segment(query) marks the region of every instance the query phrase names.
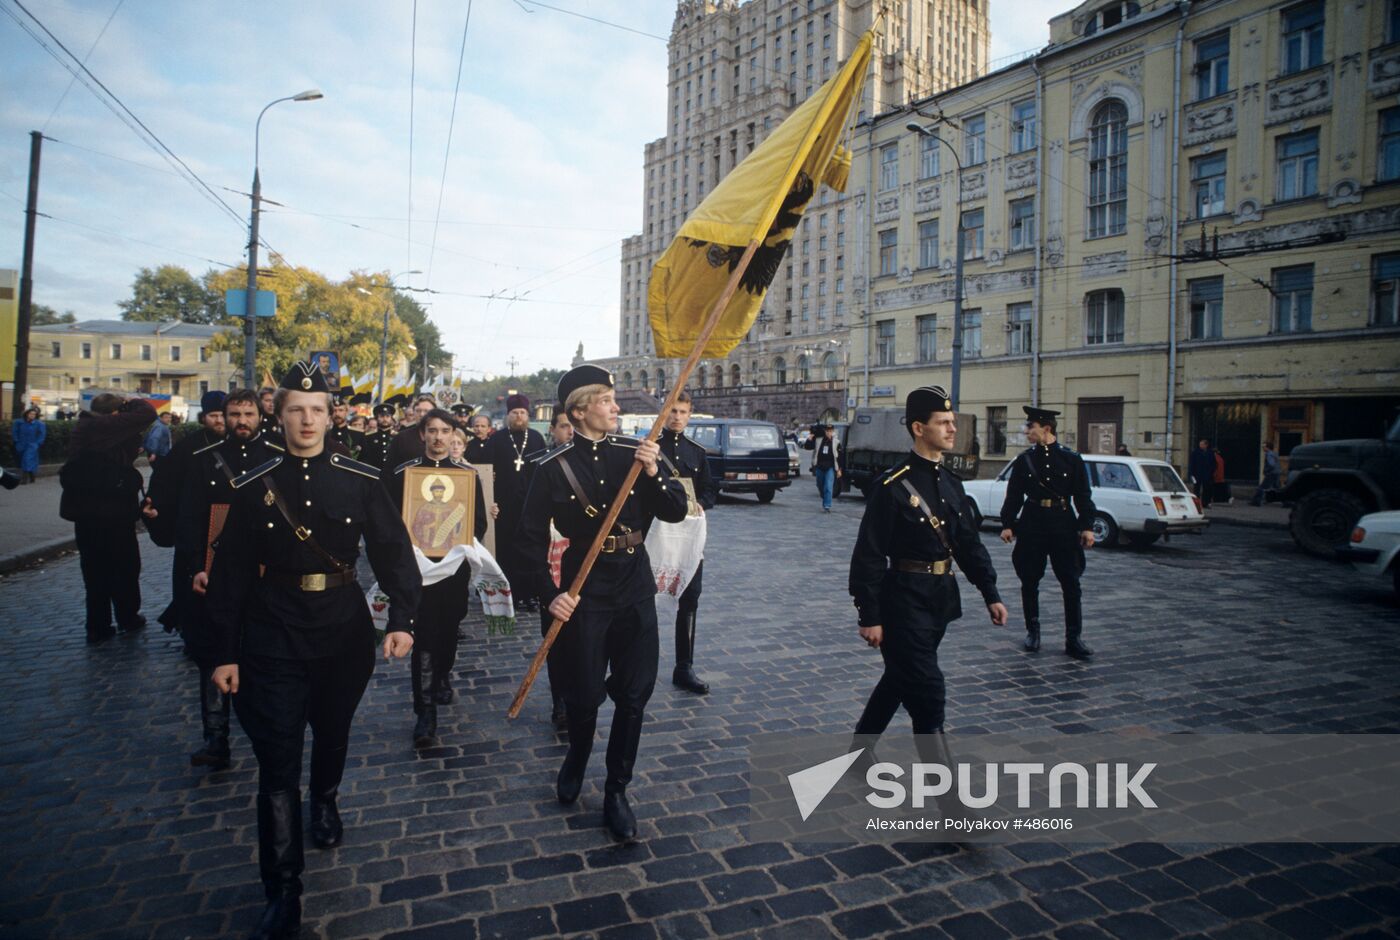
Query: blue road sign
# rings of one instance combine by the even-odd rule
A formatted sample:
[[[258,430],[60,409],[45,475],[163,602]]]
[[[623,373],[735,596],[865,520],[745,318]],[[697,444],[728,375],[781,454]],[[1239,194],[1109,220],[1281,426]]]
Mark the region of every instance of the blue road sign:
[[[225,292],[226,310],[230,316],[246,316],[246,289],[230,289]],[[263,290],[257,290],[254,308],[257,317],[273,317],[276,312],[276,296],[273,291]]]

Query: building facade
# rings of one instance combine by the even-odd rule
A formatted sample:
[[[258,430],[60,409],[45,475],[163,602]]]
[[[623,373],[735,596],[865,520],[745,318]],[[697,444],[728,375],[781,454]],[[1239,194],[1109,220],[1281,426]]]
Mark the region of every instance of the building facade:
[[[853,311],[850,393],[862,403],[896,405],[910,388],[929,382],[952,383],[956,243],[961,219],[965,247],[959,407],[977,416],[979,444],[991,467],[1023,445],[1021,405],[1033,403],[1062,412],[1061,439],[1082,451],[1164,456],[1180,466],[1199,437],[1221,449],[1230,479],[1257,480],[1263,442],[1274,442],[1283,456],[1304,441],[1378,435],[1400,401],[1400,2],[1226,0],[1186,3],[1091,0],[1051,20],[1051,43],[1034,57],[877,118],[858,135],[851,199],[870,233],[846,306]]]
[[[617,376],[621,401],[643,411],[675,382],[680,362],[655,359],[646,306],[649,272],[689,213],[773,129],[838,70],[882,6],[875,0],[680,0],[669,44],[667,135],[646,145],[643,231],[622,243],[619,357],[606,361]],[[849,199],[822,187],[767,295],[759,320],[747,339],[725,361],[703,361],[689,383],[700,409],[716,414],[765,418],[785,424],[844,407],[849,318],[845,302],[847,262],[855,253],[847,244]],[[989,40],[986,0],[934,0],[922,3],[888,5],[860,110],[861,119],[970,79],[986,69]]]
[[[77,407],[82,390],[94,388],[131,393],[168,394],[195,401],[205,392],[214,389],[232,390],[239,384],[240,374],[227,351],[216,350],[214,339],[228,327],[178,322],[147,322],[112,320],[91,320],[68,324],[50,324],[31,327],[28,379],[31,397],[47,406]]]

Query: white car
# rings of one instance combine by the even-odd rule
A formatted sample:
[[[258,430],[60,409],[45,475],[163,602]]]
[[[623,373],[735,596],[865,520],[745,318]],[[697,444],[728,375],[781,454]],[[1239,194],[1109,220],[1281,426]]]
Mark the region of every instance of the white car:
[[[1338,549],[1338,557],[1349,560],[1357,571],[1373,577],[1392,577],[1395,591],[1400,595],[1400,544],[1400,511],[1386,511],[1363,516],[1352,531],[1349,544]]]
[[[1172,466],[1164,461],[1145,458],[1098,455],[1083,455],[1091,483],[1091,493],[1096,509],[1093,528],[1097,542],[1115,546],[1121,532],[1135,546],[1151,545],[1163,534],[1201,533],[1208,525],[1200,501],[1193,495]],[[978,519],[998,519],[1012,468],[1016,465],[1014,459],[993,479],[965,481],[964,485]]]

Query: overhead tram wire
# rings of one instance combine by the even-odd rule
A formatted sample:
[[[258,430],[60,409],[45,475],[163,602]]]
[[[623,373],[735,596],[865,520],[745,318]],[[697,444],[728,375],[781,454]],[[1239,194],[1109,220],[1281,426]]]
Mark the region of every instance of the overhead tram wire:
[[[0,7],[47,52],[86,87],[131,130],[168,162],[182,170],[189,182],[208,195],[241,229],[245,226],[242,217],[196,173],[117,96],[32,13],[26,8],[21,0],[8,0],[31,20],[62,50],[81,72],[81,76],[9,8]],[[100,95],[88,82],[89,80],[103,91]]]
[[[432,237],[424,284],[430,287],[439,226],[445,191],[445,185],[450,155],[453,132],[455,127],[455,113],[459,96],[465,49],[469,28],[473,3],[468,0],[467,8],[459,53],[459,57],[445,149]]]
[[[118,12],[126,0],[118,0],[99,33],[89,48],[83,60],[84,65],[100,43]],[[55,116],[67,97],[77,79],[76,75],[70,77],[70,81],[65,88],[49,115],[40,129],[40,134],[44,132]]]

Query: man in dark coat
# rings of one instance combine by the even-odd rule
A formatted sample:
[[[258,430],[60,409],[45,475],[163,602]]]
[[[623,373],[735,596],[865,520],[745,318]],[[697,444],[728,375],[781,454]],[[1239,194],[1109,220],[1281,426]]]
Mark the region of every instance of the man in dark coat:
[[[828,423],[820,426],[820,436],[814,433],[802,446],[806,449],[814,451],[812,466],[822,500],[824,512],[830,513],[833,499],[838,485],[837,481],[843,475],[841,447],[834,437],[835,427]]]
[[[1198,441],[1197,448],[1192,451],[1188,459],[1188,475],[1203,508],[1207,508],[1212,505],[1214,493],[1214,479],[1216,471],[1216,456],[1207,439],[1203,438]]]
[[[417,433],[416,424],[428,413],[437,407],[433,395],[421,394],[414,401],[411,409],[406,413],[402,424],[390,447],[385,468],[391,470],[408,460],[423,456],[423,441],[421,435]]]
[[[1087,469],[1081,457],[1055,440],[1058,412],[1026,406],[1026,436],[1032,446],[1015,460],[1000,514],[1003,526],[1001,537],[1005,542],[1017,541],[1011,558],[1020,580],[1027,631],[1025,650],[1034,652],[1040,649],[1040,631],[1038,589],[1048,558],[1062,590],[1065,612],[1065,652],[1076,659],[1089,659],[1093,652],[1082,640],[1082,612],[1080,580],[1085,568],[1085,550],[1094,547],[1093,523],[1095,512]]]
[[[614,701],[604,792],[604,823],[619,841],[636,838],[636,820],[626,797],[638,750],[645,708],[654,688],[658,663],[658,635],[655,603],[656,585],[644,543],[653,519],[679,523],[687,514],[685,489],[660,465],[658,444],[613,435],[618,413],[609,372],[597,366],[581,365],[562,376],[557,391],[576,430],[572,442],[553,449],[536,462],[517,540],[526,566],[519,576],[530,581],[529,593],[540,598],[556,618],[567,621],[550,653],[566,704],[569,746],[556,782],[557,797],[565,806],[578,800],[595,734],[598,708],[608,696]],[[567,593],[633,462],[643,468],[578,597]],[[560,587],[554,584],[549,565],[550,521],[570,543],[562,558]]]
[[[137,399],[127,400],[110,392],[94,397],[91,411],[83,413],[72,433],[69,458],[59,474],[63,490],[60,505],[60,517],[73,522],[86,596],[86,631],[88,644],[100,643],[116,635],[111,623],[113,613],[121,631],[135,631],[145,626],[146,620],[140,613],[141,596],[139,582],[142,561],[134,527],[140,515],[142,476],[133,466],[145,431],[157,417],[150,403]]]
[[[336,395],[333,399],[332,418],[332,425],[328,434],[328,438],[335,441],[345,448],[346,454],[352,457],[358,458],[364,445],[365,435],[351,428],[348,423],[349,411],[348,401]]]
[[[491,462],[487,451],[488,441],[492,434],[492,426],[490,416],[483,414],[474,414],[467,420],[467,427],[469,435],[468,444],[465,456],[468,461],[474,465],[484,465]]]
[[[947,692],[936,653],[949,624],[962,616],[959,586],[951,568],[954,561],[981,594],[993,625],[1005,625],[1008,615],[996,588],[996,573],[981,541],[960,478],[942,464],[943,454],[955,445],[956,418],[946,391],[934,385],[912,391],[906,399],[906,427],[914,441],[911,453],[874,482],[850,563],[849,590],[857,607],[860,638],[883,655],[885,669],[858,722],[857,736],[880,736],[901,705],[908,712],[916,736],[942,735]]]
[[[534,611],[539,609],[539,602],[525,572],[529,563],[521,553],[518,532],[529,484],[529,461],[547,449],[543,435],[529,427],[530,400],[522,394],[513,394],[507,397],[506,428],[492,435],[486,446],[487,458],[494,471],[493,498],[499,510],[496,526],[496,556],[511,587],[513,600],[518,611]]]
[[[412,654],[412,688],[414,713],[418,716],[413,732],[414,745],[420,749],[436,745],[437,706],[451,704],[455,697],[449,680],[457,656],[457,626],[466,615],[471,595],[471,566],[464,561],[452,576],[424,587],[416,619],[415,642]],[[449,454],[450,441],[456,426],[448,412],[435,408],[415,425],[424,445],[424,456],[404,463],[385,476],[385,484],[401,514],[405,498],[405,472],[414,467],[452,468],[469,475],[475,488],[472,538],[483,539],[487,529],[487,513],[481,483],[474,469],[464,462],[453,460]],[[445,553],[433,553],[420,545],[426,556],[433,561],[440,560]]]
[[[393,441],[397,433],[394,424],[394,406],[382,403],[374,406],[373,413],[377,430],[364,436],[362,450],[359,459],[382,470],[391,469],[387,465]]]
[[[692,413],[692,399],[688,392],[682,390],[660,436],[659,445],[663,462],[688,491],[688,496],[694,501],[690,508],[691,513],[706,512],[713,508],[719,494],[710,472],[705,448],[684,434]],[[675,648],[676,662],[673,672],[673,684],[697,694],[707,694],[710,686],[700,678],[694,668],[694,657],[699,596],[702,590],[703,558],[679,600],[675,626]]]
[[[257,807],[260,869],[267,902],[256,936],[291,937],[299,932],[303,866],[300,779],[306,726],[313,731],[310,777],[312,840],[323,849],[339,844],[344,834],[335,799],[345,766],[352,719],[375,666],[375,630],[354,570],[361,539],[380,588],[389,598],[387,633],[382,647],[385,658],[408,656],[422,581],[407,533],[373,467],[326,450],[331,394],[323,373],[309,362],[297,362],[283,381],[276,404],[288,451],[234,479],[234,499],[214,553],[206,606],[220,651],[214,682],[233,696],[240,723],[250,740],[260,768]]]

